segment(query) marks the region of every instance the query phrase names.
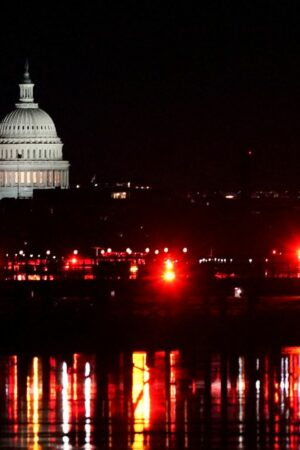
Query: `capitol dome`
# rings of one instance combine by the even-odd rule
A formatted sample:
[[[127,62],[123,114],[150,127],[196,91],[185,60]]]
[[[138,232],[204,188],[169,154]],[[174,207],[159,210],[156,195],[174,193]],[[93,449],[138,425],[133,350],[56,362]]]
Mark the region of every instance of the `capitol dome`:
[[[51,117],[34,102],[33,93],[34,85],[31,81],[29,72],[28,63],[26,63],[22,80],[19,85],[20,91],[20,98],[13,111],[7,114],[0,122],[0,199],[6,197],[25,198],[32,197],[34,189],[69,188],[69,162],[63,160],[62,149],[63,145],[57,134],[55,125]]]
[[[46,112],[39,108],[17,108],[6,115],[0,123],[0,138],[17,138],[21,137],[46,138],[57,138],[57,132],[53,121],[49,115]]]

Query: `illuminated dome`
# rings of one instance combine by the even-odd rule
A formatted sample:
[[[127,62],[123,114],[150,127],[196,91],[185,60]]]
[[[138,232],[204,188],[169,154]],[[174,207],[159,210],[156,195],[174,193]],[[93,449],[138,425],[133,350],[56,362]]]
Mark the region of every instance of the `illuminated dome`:
[[[20,107],[17,103],[16,109],[6,115],[0,123],[0,139],[7,138],[22,138],[26,137],[39,138],[57,138],[57,132],[53,121],[49,115],[44,111],[36,106],[38,104],[31,104],[31,108]]]
[[[26,63],[22,80],[20,84],[20,98],[13,111],[6,115],[0,122],[0,199],[6,197],[25,198],[32,197],[34,189],[69,188],[69,162],[63,160],[62,149],[63,145],[57,134],[55,125],[51,117],[34,102],[33,93],[34,85],[31,81],[29,72],[28,63]]]

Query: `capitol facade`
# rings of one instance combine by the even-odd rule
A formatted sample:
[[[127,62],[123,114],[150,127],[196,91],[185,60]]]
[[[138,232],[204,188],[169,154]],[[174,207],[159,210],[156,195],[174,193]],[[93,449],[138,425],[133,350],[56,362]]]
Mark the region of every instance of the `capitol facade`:
[[[15,104],[15,109],[4,117],[0,123],[0,198],[32,198],[34,189],[49,189],[58,188],[67,189],[69,185],[69,162],[63,160],[62,148],[63,144],[57,134],[54,122],[46,112],[39,108],[38,104],[34,102],[33,93],[34,85],[31,80],[29,72],[28,63],[26,63],[22,80],[19,85],[20,91],[19,102]]]

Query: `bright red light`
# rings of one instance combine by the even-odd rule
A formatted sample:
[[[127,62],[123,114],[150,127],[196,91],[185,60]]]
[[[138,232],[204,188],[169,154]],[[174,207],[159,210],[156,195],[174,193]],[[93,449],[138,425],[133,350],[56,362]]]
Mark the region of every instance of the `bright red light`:
[[[277,254],[277,250],[273,249],[272,252],[273,255],[276,255]]]

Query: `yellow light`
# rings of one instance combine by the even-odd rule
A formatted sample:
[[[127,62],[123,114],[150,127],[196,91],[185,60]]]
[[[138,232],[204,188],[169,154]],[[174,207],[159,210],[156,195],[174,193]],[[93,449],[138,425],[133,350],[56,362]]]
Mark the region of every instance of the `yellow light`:
[[[168,260],[165,261],[165,265],[166,269],[171,270],[174,268],[174,265],[172,261],[168,259]]]
[[[171,282],[175,280],[175,272],[172,270],[166,270],[163,275],[163,277],[164,281],[169,282]]]
[[[28,281],[39,281],[41,280],[41,276],[36,274],[32,275],[28,275]]]
[[[150,379],[148,366],[146,364],[146,353],[134,352],[132,356],[133,367],[132,376],[132,397],[134,416],[134,440],[132,446],[132,450],[144,450],[144,431],[149,429],[150,421],[150,388],[149,383]]]
[[[131,273],[137,273],[138,271],[138,266],[137,265],[133,265],[129,267],[131,268],[129,269]]]
[[[32,448],[35,450],[40,448],[39,441],[39,432],[40,428],[39,413],[39,405],[40,395],[42,391],[42,387],[40,384],[39,359],[40,358],[34,357],[33,360],[33,376],[28,378],[28,384],[27,388],[30,388],[27,392],[28,409],[27,414],[29,414],[32,409],[32,414],[31,418],[32,422],[33,442]]]

